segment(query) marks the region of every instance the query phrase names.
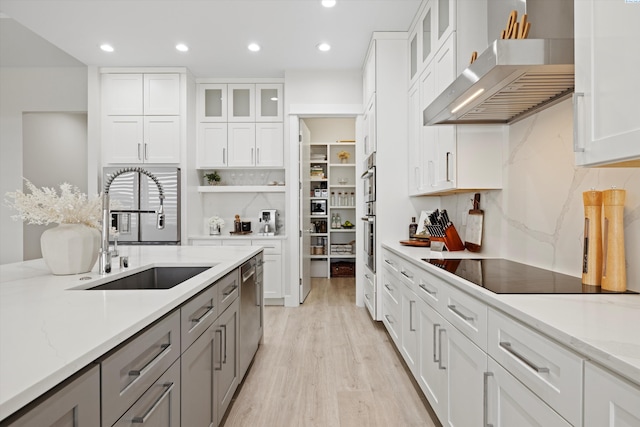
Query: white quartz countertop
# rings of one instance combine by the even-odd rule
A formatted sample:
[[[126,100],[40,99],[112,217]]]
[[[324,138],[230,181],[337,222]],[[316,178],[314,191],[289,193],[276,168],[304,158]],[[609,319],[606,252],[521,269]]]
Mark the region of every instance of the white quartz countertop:
[[[640,294],[496,294],[431,264],[424,262],[421,258],[491,258],[491,256],[464,251],[458,252],[433,252],[426,248],[407,247],[396,243],[389,243],[382,246],[399,255],[409,258],[417,265],[488,304],[504,312],[589,359],[597,362],[615,372],[640,385]]]
[[[249,246],[229,247],[197,246],[128,246],[120,248],[120,255],[129,255],[129,268],[122,270],[118,267],[118,260],[114,257],[112,273],[102,276],[97,273],[97,265],[91,273],[65,276],[53,276],[42,259],[0,266],[0,421],[83,368],[181,304],[259,252],[262,248]],[[154,266],[214,266],[204,272],[170,289],[164,290],[110,290],[102,291],[73,289],[80,287],[90,287]]]

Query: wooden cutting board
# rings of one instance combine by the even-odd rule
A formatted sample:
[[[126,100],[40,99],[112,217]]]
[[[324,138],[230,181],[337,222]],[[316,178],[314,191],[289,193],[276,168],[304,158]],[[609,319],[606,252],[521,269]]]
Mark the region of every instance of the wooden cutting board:
[[[406,246],[425,247],[429,247],[430,245],[430,240],[426,239],[413,239],[409,240],[403,240],[399,241],[399,243]]]
[[[479,208],[480,204],[480,193],[475,193],[473,203],[473,208],[469,212],[465,233],[465,248],[472,252],[480,252],[482,245],[483,224],[484,216],[484,212]]]

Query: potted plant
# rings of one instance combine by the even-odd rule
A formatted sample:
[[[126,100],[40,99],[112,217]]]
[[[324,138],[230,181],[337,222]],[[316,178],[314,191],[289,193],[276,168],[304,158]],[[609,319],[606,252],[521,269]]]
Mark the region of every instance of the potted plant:
[[[219,235],[220,233],[221,228],[225,226],[225,221],[221,218],[218,216],[213,216],[208,219],[209,226],[209,234],[212,235]]]
[[[341,163],[347,163],[348,160],[350,156],[350,153],[347,151],[342,150],[337,153],[338,158],[340,159]]]
[[[215,172],[204,174],[204,177],[207,181],[209,185],[219,185],[221,181],[221,177],[216,170]]]
[[[25,178],[25,184],[30,193],[25,193],[20,190],[5,193],[12,200],[5,200],[8,206],[19,212],[11,218],[15,220],[21,220],[29,224],[47,225],[53,223],[59,226],[45,230],[41,236],[41,246],[43,258],[53,274],[58,275],[85,273],[92,269],[97,259],[100,246],[100,224],[102,212],[102,201],[100,196],[90,199],[76,187],[66,183],[60,184],[60,195],[55,188],[37,187]]]

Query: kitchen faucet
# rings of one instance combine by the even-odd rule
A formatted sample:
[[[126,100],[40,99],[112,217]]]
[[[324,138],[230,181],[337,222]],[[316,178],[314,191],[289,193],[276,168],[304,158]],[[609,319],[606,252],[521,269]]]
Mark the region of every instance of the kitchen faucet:
[[[112,183],[117,177],[125,173],[132,172],[142,173],[149,177],[156,185],[159,191],[160,206],[157,212],[151,212],[157,214],[157,220],[156,227],[159,229],[164,229],[165,223],[165,217],[163,205],[164,199],[164,195],[163,188],[157,177],[145,169],[138,167],[126,167],[117,171],[109,177],[105,184],[102,200],[102,219],[101,246],[99,256],[99,274],[111,273],[111,257],[112,253],[109,249],[109,233],[111,216],[109,194],[109,190]],[[144,212],[142,211],[129,211],[132,212]]]

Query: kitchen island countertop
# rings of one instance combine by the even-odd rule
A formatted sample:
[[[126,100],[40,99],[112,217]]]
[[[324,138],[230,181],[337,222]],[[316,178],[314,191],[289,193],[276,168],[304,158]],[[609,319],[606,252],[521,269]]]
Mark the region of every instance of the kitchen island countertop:
[[[0,266],[0,421],[97,359],[164,315],[168,313],[247,260],[261,251],[261,247],[127,246],[120,249],[121,255],[129,255],[129,268],[120,270],[117,259],[113,259],[113,272],[102,276],[97,273],[97,264],[91,273],[54,277],[41,259]],[[90,291],[78,289],[90,287],[155,266],[214,266],[204,272],[170,289],[164,290],[124,290]]]
[[[432,273],[489,305],[498,309],[569,348],[587,359],[592,360],[625,377],[640,386],[640,333],[638,329],[640,322],[640,294],[496,294],[431,264],[424,262],[421,258],[498,258],[493,256],[465,251],[457,252],[435,252],[428,249],[403,246],[397,243],[382,244],[387,249],[412,260],[415,264]]]

